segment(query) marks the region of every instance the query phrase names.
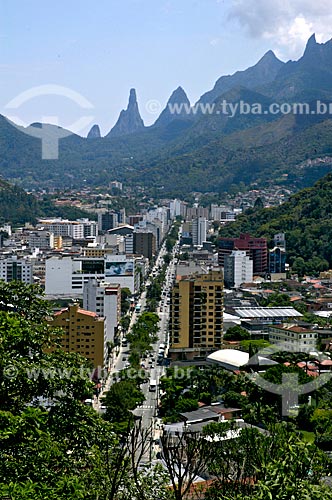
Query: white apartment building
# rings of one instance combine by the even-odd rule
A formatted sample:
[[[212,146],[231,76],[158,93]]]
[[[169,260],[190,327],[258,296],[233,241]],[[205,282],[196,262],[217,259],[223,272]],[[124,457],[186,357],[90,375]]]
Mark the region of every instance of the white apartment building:
[[[34,282],[33,277],[33,264],[26,259],[18,259],[17,256],[10,256],[9,258],[0,258],[0,279],[6,282],[16,281],[20,281],[27,284],[31,284]]]
[[[7,233],[9,237],[12,235],[12,228],[10,224],[4,224],[1,228],[0,226],[0,231],[3,231]]]
[[[225,286],[228,288],[233,288],[231,287],[239,288],[242,283],[248,283],[252,282],[253,278],[253,261],[247,255],[245,251],[233,250],[232,253],[224,258],[224,276]]]
[[[89,219],[85,218],[81,219],[77,219],[77,222],[83,225],[83,237],[86,238],[97,237],[98,235],[98,222],[94,221],[90,221]]]
[[[60,257],[57,256],[46,259],[45,278],[45,291],[46,295],[72,296],[73,295],[81,296],[83,293],[84,283],[88,281],[91,278],[104,278],[104,258],[94,258],[88,257],[84,258]]]
[[[100,316],[104,316],[107,320],[106,325],[106,333],[107,341],[113,342],[114,340],[121,317],[121,289],[120,285],[107,283],[103,280],[91,279],[84,285],[83,296],[83,309],[94,312]]]
[[[129,254],[133,254],[134,252],[134,234],[132,233],[130,234],[128,234],[123,237],[123,249],[124,253]],[[120,247],[119,248],[120,250]]]
[[[220,221],[222,217],[221,218],[222,213],[226,211],[228,209],[224,206],[220,206],[215,204],[211,204],[211,219],[214,221]]]
[[[192,235],[193,245],[196,246],[202,246],[205,241],[206,241],[207,235],[207,219],[204,217],[198,217],[192,221]]]
[[[90,279],[102,279],[109,283],[119,284],[123,288],[128,287],[134,294],[139,288],[139,280],[136,272],[135,259],[122,255],[111,254],[104,257],[51,257],[46,260],[45,281],[45,291],[46,295],[72,296],[83,296],[84,285]]]
[[[174,218],[175,220],[176,216],[180,216],[182,215],[181,210],[181,208],[183,204],[184,203],[180,201],[182,200],[175,199],[171,201],[169,206],[170,208],[170,215],[173,220]]]

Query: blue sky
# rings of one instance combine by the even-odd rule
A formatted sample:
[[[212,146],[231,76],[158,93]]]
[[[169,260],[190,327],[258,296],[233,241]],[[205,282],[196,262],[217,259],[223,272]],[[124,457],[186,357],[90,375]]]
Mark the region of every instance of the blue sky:
[[[183,86],[192,104],[203,93],[211,88],[218,77],[252,65],[269,49],[273,49],[284,60],[301,57],[307,37],[314,31],[321,42],[332,37],[330,0],[292,0],[292,7],[284,0],[99,0],[95,2],[84,0],[0,0],[0,87],[1,91],[0,113],[17,117],[24,123],[47,119],[68,128],[82,115],[92,115],[91,122],[99,124],[104,135],[113,126],[121,109],[126,107],[130,88],[136,87],[141,114],[146,124],[152,123],[158,116],[147,111],[146,104],[151,100],[157,100],[163,108],[171,92],[179,85]],[[93,107],[88,113],[75,102],[63,96],[37,94],[14,110],[6,108],[7,103],[30,88],[51,84],[68,88],[89,100]],[[86,128],[79,132],[84,135]]]

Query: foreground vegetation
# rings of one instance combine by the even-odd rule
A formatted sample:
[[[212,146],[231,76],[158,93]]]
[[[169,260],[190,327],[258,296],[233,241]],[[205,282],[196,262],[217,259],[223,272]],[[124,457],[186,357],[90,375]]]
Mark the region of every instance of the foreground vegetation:
[[[247,422],[265,424],[265,432],[250,427],[240,431],[230,423],[213,424],[205,429],[203,435],[188,431],[175,437],[165,432],[161,438],[161,451],[165,460],[165,469],[159,466],[142,469],[139,464],[149,453],[153,436],[151,429],[143,429],[132,417],[131,410],[143,401],[138,381],[124,378],[108,392],[105,399],[107,407],[105,418],[83,403],[84,398],[92,396],[91,367],[85,359],[75,354],[66,353],[60,349],[61,330],[54,329],[45,321],[50,312],[38,288],[17,283],[0,283],[0,496],[14,500],[130,500],[179,500],[197,498],[238,500],[244,498],[261,500],[269,498],[280,499],[331,498],[331,493],[320,481],[330,470],[329,459],[322,450],[329,449],[328,437],[332,435],[330,406],[332,387],[330,383],[317,392],[314,407],[304,401],[298,418],[285,424],[280,421],[278,396],[271,402],[271,396],[249,381],[244,374],[235,376],[213,367],[209,370],[188,370],[187,377],[178,378],[171,369],[161,383],[165,394],[161,401],[166,417],[175,418],[179,411],[187,411],[201,399],[208,403],[222,394],[225,404],[241,404]],[[135,344],[135,335],[139,333],[141,346],[143,324],[150,329],[156,329],[155,317],[147,312],[130,341]],[[301,422],[304,431],[314,433],[315,443],[304,442],[298,431]],[[277,383],[285,367],[271,367],[268,378]],[[210,478],[208,483],[202,482],[200,487],[192,485],[197,475]],[[153,340],[153,336],[146,339],[146,344]],[[183,467],[176,467],[180,459]]]

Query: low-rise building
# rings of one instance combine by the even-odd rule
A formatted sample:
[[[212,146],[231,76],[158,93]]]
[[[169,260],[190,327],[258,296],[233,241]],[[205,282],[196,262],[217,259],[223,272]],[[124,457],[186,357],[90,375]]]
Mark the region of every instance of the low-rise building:
[[[318,333],[312,330],[301,327],[297,325],[289,325],[285,326],[271,326],[269,329],[269,342],[272,344],[280,345],[282,350],[296,352],[306,352],[315,351],[316,349],[318,338]]]
[[[33,231],[29,233],[28,238],[28,243],[30,248],[32,249],[36,248],[43,249],[53,249],[54,247],[54,235],[52,232],[40,230],[38,231]]]

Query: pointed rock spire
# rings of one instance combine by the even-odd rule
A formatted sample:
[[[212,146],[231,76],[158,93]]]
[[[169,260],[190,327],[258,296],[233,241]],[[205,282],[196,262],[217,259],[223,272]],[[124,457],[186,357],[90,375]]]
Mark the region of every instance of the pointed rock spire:
[[[332,54],[332,44],[330,40],[324,43],[317,43],[315,33],[309,39],[306,46],[303,56],[299,61],[302,64],[309,64],[313,67],[321,67],[325,72],[331,66]]]
[[[99,126],[96,124],[94,124],[87,135],[87,139],[94,139],[101,138],[101,135]]]
[[[131,89],[130,92],[128,105],[126,110],[122,110],[118,119],[115,125],[111,130],[108,135],[112,137],[125,135],[130,134],[141,131],[145,128],[144,123],[140,115],[137,102],[136,93],[135,89]]]
[[[306,49],[311,48],[317,45],[316,36],[314,32],[310,37],[307,42]]]

